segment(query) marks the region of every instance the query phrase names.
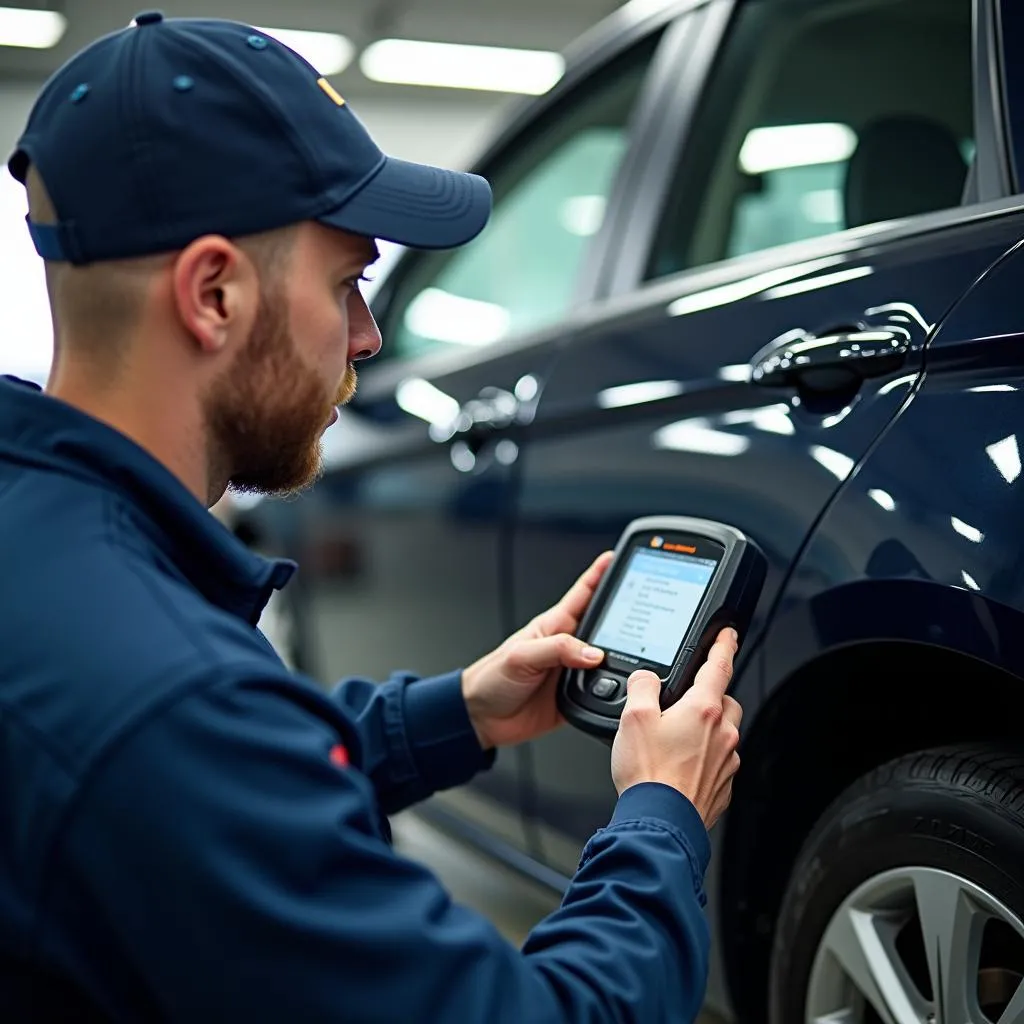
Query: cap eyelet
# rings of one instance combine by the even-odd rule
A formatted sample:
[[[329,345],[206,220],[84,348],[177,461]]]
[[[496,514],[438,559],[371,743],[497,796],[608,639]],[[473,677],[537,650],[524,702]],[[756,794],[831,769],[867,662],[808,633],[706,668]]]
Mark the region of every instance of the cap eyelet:
[[[267,48],[268,42],[266,38],[258,35],[249,35],[246,41],[251,48],[255,50],[263,50]]]
[[[179,92],[186,92],[192,90],[195,84],[194,80],[190,76],[184,75],[180,75],[175,77],[172,84],[174,89]]]
[[[73,103],[80,103],[88,94],[90,90],[89,84],[81,83],[74,88],[70,95],[70,101]]]

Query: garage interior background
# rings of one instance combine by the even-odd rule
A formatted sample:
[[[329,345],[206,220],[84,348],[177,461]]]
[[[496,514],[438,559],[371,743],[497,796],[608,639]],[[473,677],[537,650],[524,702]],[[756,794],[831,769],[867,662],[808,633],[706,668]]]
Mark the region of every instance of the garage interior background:
[[[277,33],[328,76],[387,153],[401,158],[461,168],[469,163],[509,108],[525,95],[541,93],[558,79],[562,48],[619,5],[615,0],[520,0],[516,4],[469,0],[300,0],[284,4],[270,0],[210,0],[201,3],[168,1],[156,6],[168,16],[209,16],[240,20]],[[74,0],[45,4],[26,0],[0,0],[0,146],[5,160],[24,125],[36,93],[49,74],[88,41],[126,25],[146,6],[143,0]],[[52,339],[41,269],[22,222],[25,210],[22,190],[5,171],[0,177],[0,361],[3,371],[39,378],[48,368]],[[391,40],[498,47],[523,53],[449,51],[440,60],[432,52],[396,48]],[[656,6],[658,0],[632,0],[635,5]]]

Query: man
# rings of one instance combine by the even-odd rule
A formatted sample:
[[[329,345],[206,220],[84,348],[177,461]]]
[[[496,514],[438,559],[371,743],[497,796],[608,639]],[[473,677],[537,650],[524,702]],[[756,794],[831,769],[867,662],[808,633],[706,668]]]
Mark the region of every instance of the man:
[[[332,696],[286,670],[255,626],[271,591],[284,585],[293,566],[256,558],[207,511],[229,487],[265,493],[294,492],[317,476],[320,437],[355,386],[354,362],[374,355],[382,343],[358,286],[379,237],[418,247],[454,247],[476,236],[489,217],[490,193],[483,180],[384,158],[338,94],[293,52],[245,25],[145,15],[75,57],[45,85],[9,167],[28,188],[30,230],[46,266],[56,343],[46,394],[11,381],[0,384],[0,557],[6,594],[0,640],[0,1018],[13,1021],[525,1021],[692,1020],[702,999],[708,944],[702,889],[710,828],[729,801],[741,710],[726,695],[736,637],[723,634],[690,695],[662,716],[654,676],[634,677],[611,762],[620,798],[611,823],[591,840],[561,908],[538,926],[521,952],[509,946],[485,920],[451,903],[435,878],[391,849],[385,816],[490,766],[495,748],[528,740],[560,725],[553,692],[560,671],[601,657],[571,636],[609,559],[602,555],[558,604],[478,662],[445,678],[342,682]]]

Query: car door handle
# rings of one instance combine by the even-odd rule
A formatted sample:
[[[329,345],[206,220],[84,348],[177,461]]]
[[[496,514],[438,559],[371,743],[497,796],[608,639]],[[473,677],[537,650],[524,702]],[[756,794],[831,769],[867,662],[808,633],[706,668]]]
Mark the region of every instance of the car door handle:
[[[803,387],[816,391],[830,391],[842,389],[861,382],[866,379],[891,373],[902,366],[911,347],[912,338],[909,330],[896,326],[876,329],[866,328],[843,329],[821,336],[810,335],[804,332],[777,339],[758,352],[751,362],[751,383],[763,387]]]

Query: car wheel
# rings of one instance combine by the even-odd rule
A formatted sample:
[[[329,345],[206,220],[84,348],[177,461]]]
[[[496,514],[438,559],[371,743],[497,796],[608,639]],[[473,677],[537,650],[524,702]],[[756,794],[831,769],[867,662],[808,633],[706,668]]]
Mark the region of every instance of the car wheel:
[[[1024,757],[1007,750],[971,747],[928,751],[901,758],[876,770],[852,785],[822,816],[798,857],[780,912],[771,965],[768,1019],[775,1024],[1022,1024],[1024,1014]]]

